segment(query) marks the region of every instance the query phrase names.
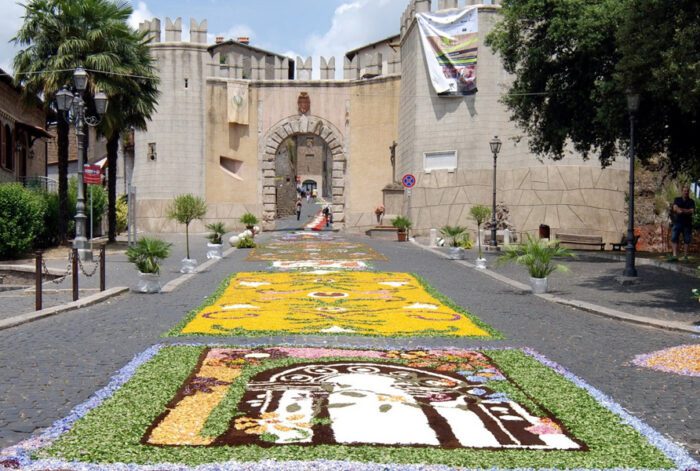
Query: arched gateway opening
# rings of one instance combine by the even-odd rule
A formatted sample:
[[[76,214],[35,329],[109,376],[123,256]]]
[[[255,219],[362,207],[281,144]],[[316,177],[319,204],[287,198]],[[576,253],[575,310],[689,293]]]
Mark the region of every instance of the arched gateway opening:
[[[333,124],[319,117],[302,115],[287,117],[275,125],[263,137],[261,149],[263,192],[263,225],[265,229],[273,229],[277,215],[285,215],[287,211],[286,207],[278,207],[282,201],[288,202],[291,194],[292,206],[296,190],[296,180],[291,178],[289,183],[286,175],[277,175],[289,167],[294,166],[295,176],[301,176],[305,180],[316,180],[318,194],[323,196],[331,205],[335,227],[340,229],[344,228],[345,204],[345,180],[346,158],[342,134]],[[317,155],[317,166],[308,165],[308,171],[315,171],[320,167],[320,174],[315,177],[305,177],[306,163],[302,160]],[[305,147],[315,150],[300,156],[298,149]],[[295,162],[289,154],[291,148],[296,148]],[[278,166],[278,161],[285,162],[279,155],[284,153],[288,162]],[[293,184],[293,193],[289,193],[289,187]]]

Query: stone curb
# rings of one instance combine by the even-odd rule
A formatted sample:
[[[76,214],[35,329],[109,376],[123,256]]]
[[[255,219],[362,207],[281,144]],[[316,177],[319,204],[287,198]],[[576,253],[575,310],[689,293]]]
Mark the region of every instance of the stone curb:
[[[86,297],[77,301],[48,308],[39,311],[23,314],[2,320],[0,320],[0,330],[6,329],[58,314],[64,312],[78,309],[95,304],[128,291],[128,287],[116,287]]]
[[[211,259],[201,264],[196,267],[196,272],[192,273],[184,274],[170,281],[163,286],[160,293],[171,293],[181,285],[197,275],[197,273],[207,269],[223,259]],[[229,255],[238,249],[235,247],[231,247],[223,253],[224,258]]]
[[[532,294],[545,300],[556,303],[580,309],[601,316],[648,326],[687,333],[699,334],[700,330],[691,325],[673,321],[665,321],[636,315],[582,301],[566,299],[549,294]],[[458,264],[474,269],[478,272],[493,278],[521,291],[531,292],[531,290],[529,286],[488,270],[479,270],[472,264],[468,262],[460,260],[455,260]],[[421,249],[429,251],[438,255],[445,259],[449,259],[447,255],[436,249],[424,246],[412,240],[412,242]],[[657,265],[665,268],[667,264]]]
[[[29,265],[21,264],[23,265],[4,264],[0,264],[0,270],[13,271],[28,273],[35,273],[35,265]],[[65,271],[58,269],[47,267],[48,274],[55,276],[65,275]]]

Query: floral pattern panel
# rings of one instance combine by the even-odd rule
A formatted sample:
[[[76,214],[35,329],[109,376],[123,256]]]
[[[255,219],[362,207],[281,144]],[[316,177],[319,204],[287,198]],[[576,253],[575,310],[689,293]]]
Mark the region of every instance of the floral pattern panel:
[[[247,261],[293,261],[316,260],[387,260],[384,256],[367,245],[358,243],[339,241],[330,241],[322,240],[280,241],[273,241],[253,250],[248,257]]]
[[[327,350],[317,359],[313,349],[279,348],[251,352],[245,350],[214,348],[205,351],[199,368],[180,389],[164,414],[160,416],[144,438],[144,444],[159,445],[268,446],[272,444],[411,446],[449,448],[481,448],[585,450],[586,446],[572,436],[550,415],[538,415],[505,394],[494,391],[487,383],[508,381],[493,362],[483,353],[472,351],[445,352],[441,351],[389,352]],[[201,431],[207,418],[222,399],[222,392],[240,378],[242,369],[273,363],[284,358],[290,364],[266,369],[252,376],[244,386],[228,430],[218,436],[202,436]],[[337,360],[350,352],[355,360]]]
[[[402,273],[344,272],[319,274],[311,272],[293,273],[240,273],[231,279],[223,294],[211,304],[192,314],[177,329],[177,335],[260,335],[277,333],[292,334],[338,334],[392,336],[455,336],[496,337],[497,333],[467,313],[445,299],[441,300],[427,291],[425,286],[414,276]]]

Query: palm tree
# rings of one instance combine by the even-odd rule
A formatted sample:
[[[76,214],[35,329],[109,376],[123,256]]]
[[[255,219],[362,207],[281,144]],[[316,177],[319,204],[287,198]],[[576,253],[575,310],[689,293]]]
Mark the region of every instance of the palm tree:
[[[158,92],[157,87],[159,81],[155,72],[154,63],[147,44],[146,33],[136,33],[136,45],[131,44],[123,51],[125,74],[113,77],[103,83],[103,88],[110,98],[110,106],[100,127],[100,132],[107,138],[108,180],[108,241],[113,242],[116,238],[116,190],[118,147],[120,137],[129,129],[145,130],[147,122],[151,117],[156,108]]]
[[[25,10],[24,21],[12,41],[23,48],[15,57],[13,63],[16,83],[23,86],[23,96],[28,101],[35,100],[37,96],[43,97],[46,110],[52,110],[55,95],[60,88],[71,84],[73,69],[83,67],[91,73],[85,98],[88,106],[92,106],[95,90],[108,88],[108,84],[122,81],[117,74],[128,72],[128,59],[124,53],[139,42],[139,36],[128,26],[127,21],[132,12],[132,8],[127,1],[95,0],[29,0],[24,5]],[[58,147],[60,238],[66,240],[67,213],[68,124],[59,115],[58,124]]]

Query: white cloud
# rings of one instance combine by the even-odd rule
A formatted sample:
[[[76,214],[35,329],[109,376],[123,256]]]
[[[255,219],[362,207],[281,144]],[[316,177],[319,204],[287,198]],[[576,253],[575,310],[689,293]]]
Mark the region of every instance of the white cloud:
[[[8,41],[14,36],[24,20],[21,18],[24,14],[24,8],[15,1],[0,1],[0,68],[11,74],[12,72],[12,64],[15,54],[21,49]]]
[[[128,20],[128,24],[134,29],[138,29],[139,24],[147,20],[152,20],[155,16],[149,9],[145,2],[141,1],[135,8],[134,6],[133,12]]]
[[[339,5],[335,10],[330,29],[322,35],[311,35],[305,41],[307,50],[312,53],[314,65],[314,78],[320,77],[320,55],[327,58],[336,57],[336,78],[342,78],[343,64],[343,59],[346,52],[387,37],[399,33],[401,15],[406,6],[406,0],[356,0]]]

